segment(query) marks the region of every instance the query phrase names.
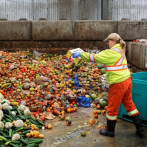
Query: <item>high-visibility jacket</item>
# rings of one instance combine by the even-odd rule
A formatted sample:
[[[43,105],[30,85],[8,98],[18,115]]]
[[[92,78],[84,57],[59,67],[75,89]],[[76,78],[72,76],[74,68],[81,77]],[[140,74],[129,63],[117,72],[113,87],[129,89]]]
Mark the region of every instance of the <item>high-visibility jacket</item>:
[[[124,54],[121,46],[119,42],[118,44],[114,45],[111,49],[107,49],[103,51],[102,51],[98,54],[93,54],[95,53],[90,54],[86,52],[82,52],[81,54],[81,58],[87,61],[89,61],[97,63],[103,64],[105,65],[106,73],[106,78],[107,82],[111,85],[112,84],[118,83],[123,81],[130,77],[130,73],[127,67],[127,61]],[[116,68],[117,66],[117,70]]]

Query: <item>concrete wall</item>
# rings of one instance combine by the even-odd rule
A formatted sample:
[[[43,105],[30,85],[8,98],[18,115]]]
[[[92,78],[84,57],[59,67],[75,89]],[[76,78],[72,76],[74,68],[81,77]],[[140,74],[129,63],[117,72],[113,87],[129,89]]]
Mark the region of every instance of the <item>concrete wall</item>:
[[[142,69],[146,69],[147,65],[147,44],[145,43],[132,43],[134,42],[130,43],[132,42],[128,43],[128,45],[127,52],[128,50],[127,58],[130,63],[135,66]]]
[[[0,40],[30,40],[31,38],[31,22],[29,21],[0,21]]]
[[[0,41],[16,40],[21,41],[27,40],[42,41],[95,41],[101,41],[107,37],[110,33],[117,32],[124,40],[129,41],[137,39],[146,39],[147,37],[147,21],[127,21],[129,20],[122,21],[118,21],[118,22],[110,20],[94,21],[85,20],[81,21],[75,21],[73,24],[72,21],[68,20],[52,21],[41,20],[37,21],[0,21]]]
[[[75,21],[74,26],[74,39],[77,40],[104,40],[110,33],[117,32],[117,22],[109,20],[107,21],[88,21],[84,20],[86,21]]]
[[[143,39],[147,38],[147,21],[127,21],[121,20],[123,21],[118,21],[118,34],[125,40],[132,40],[139,39]]]
[[[59,21],[43,21],[39,20],[41,21],[33,21],[32,24],[32,39],[35,40],[73,40],[73,31],[72,22],[70,20],[68,21],[63,20]]]
[[[132,42],[127,42],[126,45],[127,46],[126,49],[126,57],[128,62],[131,62],[131,46]]]

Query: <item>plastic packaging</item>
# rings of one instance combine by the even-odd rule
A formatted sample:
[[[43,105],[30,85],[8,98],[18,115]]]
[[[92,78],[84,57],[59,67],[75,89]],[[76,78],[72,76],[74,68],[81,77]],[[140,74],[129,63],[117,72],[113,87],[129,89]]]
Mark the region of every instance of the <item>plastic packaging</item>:
[[[93,101],[89,98],[85,97],[85,95],[82,95],[77,97],[77,102],[78,102],[80,106],[85,107],[91,107],[91,105],[90,105],[92,102]]]

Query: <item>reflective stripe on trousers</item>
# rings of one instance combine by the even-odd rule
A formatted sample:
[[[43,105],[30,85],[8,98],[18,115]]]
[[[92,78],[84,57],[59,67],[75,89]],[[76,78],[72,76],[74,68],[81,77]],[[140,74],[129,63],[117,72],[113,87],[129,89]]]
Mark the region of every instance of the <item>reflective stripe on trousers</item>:
[[[131,116],[139,112],[138,111],[136,108],[135,110],[128,112],[128,115]]]
[[[109,116],[107,113],[106,115],[107,119],[112,120],[117,120],[117,115],[115,116]]]

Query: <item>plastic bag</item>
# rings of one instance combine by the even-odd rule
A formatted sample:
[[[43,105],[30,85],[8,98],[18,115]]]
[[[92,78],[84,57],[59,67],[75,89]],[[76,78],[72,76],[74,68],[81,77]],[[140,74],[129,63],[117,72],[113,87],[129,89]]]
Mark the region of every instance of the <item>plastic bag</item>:
[[[52,95],[50,94],[45,94],[44,99],[48,100],[51,99]]]
[[[48,80],[48,78],[43,76],[40,76],[40,80],[43,82],[47,82]]]
[[[33,51],[33,55],[34,54],[40,57],[42,54],[42,53],[37,52],[39,51]]]
[[[30,83],[25,83],[25,86],[24,84],[23,89],[24,89],[26,90],[30,88]]]
[[[22,94],[25,95],[30,95],[30,91],[28,90],[21,90]]]
[[[77,87],[82,87],[79,83],[78,76],[76,75],[73,76],[76,78],[72,79],[75,83],[74,86]]]
[[[35,82],[30,82],[30,87],[36,87],[36,86]]]
[[[92,107],[90,105],[92,102],[93,101],[89,98],[85,97],[85,95],[82,95],[77,97],[77,102],[78,102],[80,106],[85,107]]]

